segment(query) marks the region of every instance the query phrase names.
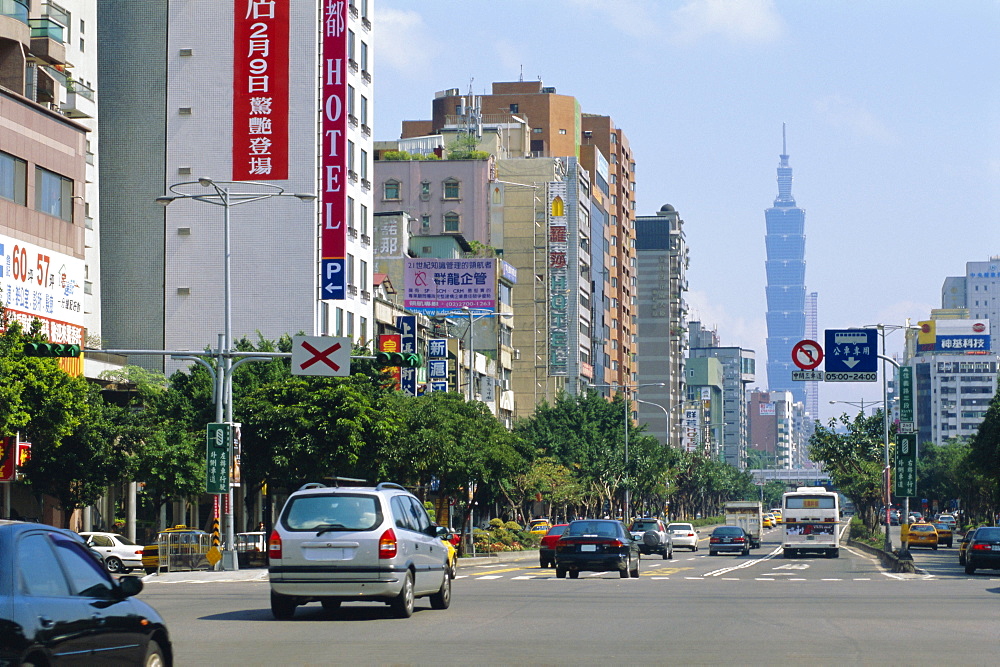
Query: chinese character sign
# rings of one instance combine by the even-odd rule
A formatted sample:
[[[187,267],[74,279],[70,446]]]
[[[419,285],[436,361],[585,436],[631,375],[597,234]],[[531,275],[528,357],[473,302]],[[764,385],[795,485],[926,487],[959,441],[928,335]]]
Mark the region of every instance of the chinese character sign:
[[[289,92],[289,0],[236,0],[234,10],[233,131],[233,180],[283,180],[288,178]]]
[[[411,258],[404,261],[404,306],[408,309],[417,312],[432,314],[468,307],[474,309],[494,311],[496,307],[497,259],[493,258],[458,259]]]
[[[230,475],[230,462],[232,435],[232,426],[227,423],[212,423],[207,425],[206,450],[206,492],[210,494],[225,494],[229,492]]]
[[[347,247],[347,199],[344,180],[347,169],[347,110],[345,104],[347,93],[348,36],[347,21],[348,4],[346,0],[321,0],[321,19],[320,26],[322,46],[321,74],[321,153],[320,157],[321,175],[321,300],[342,300],[347,298],[347,273],[346,269]]]
[[[569,318],[570,298],[568,280],[568,220],[566,207],[567,187],[565,182],[551,182],[548,187],[547,247],[548,299],[549,312],[548,335],[548,376],[566,376],[568,372],[569,346]]]
[[[903,497],[916,497],[917,440],[917,433],[898,433],[896,437],[895,460],[895,495]]]

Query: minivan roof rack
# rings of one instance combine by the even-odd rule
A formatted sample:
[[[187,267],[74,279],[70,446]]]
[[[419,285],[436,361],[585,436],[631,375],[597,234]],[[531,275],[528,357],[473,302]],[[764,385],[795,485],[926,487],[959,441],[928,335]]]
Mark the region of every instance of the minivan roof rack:
[[[386,482],[382,482],[375,487],[378,489],[389,488],[403,490],[407,490],[401,485],[396,483]]]
[[[315,482],[311,482],[303,485],[298,489],[300,491],[309,489],[322,488],[326,488],[327,485],[321,483]]]

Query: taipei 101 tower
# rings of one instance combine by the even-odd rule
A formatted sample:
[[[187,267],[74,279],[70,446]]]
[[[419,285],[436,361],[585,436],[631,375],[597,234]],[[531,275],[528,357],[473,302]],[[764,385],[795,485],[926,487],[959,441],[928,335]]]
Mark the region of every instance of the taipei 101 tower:
[[[786,149],[785,128],[783,123],[783,146],[777,171],[778,193],[773,206],[765,210],[766,230],[767,368],[768,386],[771,391],[791,391],[796,402],[806,403],[805,383],[791,380],[791,372],[797,369],[792,362],[791,354],[793,346],[805,337],[806,314],[804,209],[797,207],[791,191],[792,173]]]

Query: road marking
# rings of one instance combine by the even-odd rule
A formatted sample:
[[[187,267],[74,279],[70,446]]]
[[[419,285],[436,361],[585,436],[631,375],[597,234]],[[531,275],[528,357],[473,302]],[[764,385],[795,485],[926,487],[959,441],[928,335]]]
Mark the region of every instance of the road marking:
[[[740,581],[741,579],[737,577],[722,577],[721,580],[730,581]]]
[[[688,567],[669,567],[659,570],[654,574],[661,575],[665,574],[669,575],[673,574],[677,574],[683,571],[692,569],[694,568]],[[644,574],[641,576],[650,576],[645,574]],[[653,578],[658,578],[654,576]]]
[[[721,568],[707,573],[703,576],[719,576],[733,571],[734,570],[741,569],[772,559],[781,551],[780,546],[770,553],[760,558],[752,559],[754,560],[743,561],[739,564],[731,567]]]
[[[685,579],[690,580],[703,580],[703,577],[694,577],[686,576]]]
[[[824,578],[820,580],[823,581],[841,581],[844,579],[838,578]]]
[[[792,578],[787,581],[806,581],[806,579],[804,578]]]
[[[857,581],[871,581],[871,578],[855,578],[852,580]]]
[[[532,568],[518,567],[513,567],[515,568],[510,568],[493,570],[477,573],[477,575],[487,575],[504,573],[514,571],[520,571],[526,569],[530,569]],[[536,569],[541,569],[540,567]]]
[[[808,569],[810,566],[806,563],[789,563],[772,568],[776,570],[784,569],[801,570]]]
[[[536,578],[535,576],[531,575],[524,575],[520,576],[517,576],[512,578],[512,580],[528,580]]]
[[[492,580],[504,578],[502,576],[498,575],[487,575],[485,576],[480,576],[476,577],[476,579],[481,580]]]
[[[771,578],[755,578],[756,581],[776,581],[775,579]]]
[[[671,578],[669,577],[653,576],[655,577],[651,577],[651,579],[656,580],[668,580]]]

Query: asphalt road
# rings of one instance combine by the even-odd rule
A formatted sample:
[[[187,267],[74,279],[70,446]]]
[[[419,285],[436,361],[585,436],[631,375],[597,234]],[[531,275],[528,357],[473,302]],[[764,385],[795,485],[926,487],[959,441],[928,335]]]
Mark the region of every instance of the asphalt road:
[[[673,560],[643,558],[640,579],[620,579],[617,573],[582,573],[578,580],[555,578],[553,569],[541,570],[533,554],[522,561],[460,567],[450,610],[436,611],[421,599],[412,619],[393,619],[383,604],[345,603],[339,611],[327,614],[317,603],[298,608],[293,621],[276,621],[270,616],[267,581],[189,583],[149,581],[141,597],[155,606],[168,621],[179,665],[425,664],[705,664],[871,664],[992,663],[999,623],[996,610],[1000,571],[967,577],[957,564],[957,549],[913,550],[920,573],[888,574],[868,555],[842,547],[840,558],[782,558],[775,530],[748,556],[708,556],[705,548],[696,553],[677,551]]]

